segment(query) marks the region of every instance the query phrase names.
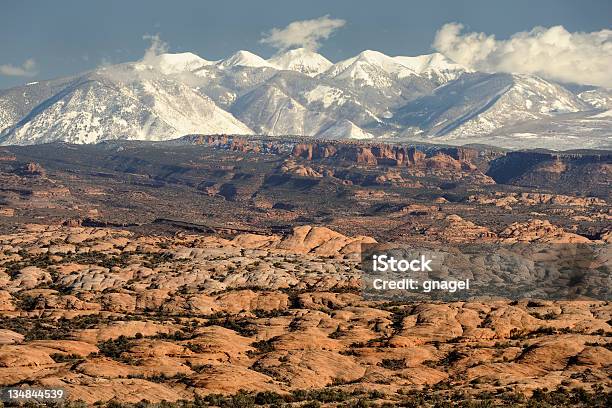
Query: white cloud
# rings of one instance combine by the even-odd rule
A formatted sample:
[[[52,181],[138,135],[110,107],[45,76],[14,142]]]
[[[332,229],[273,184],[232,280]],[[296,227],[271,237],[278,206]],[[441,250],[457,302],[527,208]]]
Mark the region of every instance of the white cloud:
[[[162,40],[159,34],[152,35],[146,34],[141,37],[150,43],[143,55],[138,62],[147,66],[158,67],[159,63],[158,56],[167,52],[170,49],[168,43]],[[109,76],[111,73],[119,77],[122,73],[122,68],[115,69],[112,56],[103,56],[100,60],[98,67],[99,69],[103,69]]]
[[[156,78],[161,68],[162,60],[159,56],[168,52],[170,48],[168,43],[162,40],[159,34],[150,35],[146,34],[141,37],[150,43],[145,50],[143,55],[131,68],[123,65],[125,64],[116,64],[110,56],[103,57],[98,67],[99,70],[103,71],[106,76],[111,77],[115,81],[127,84],[133,83],[142,80]]]
[[[280,51],[298,47],[302,47],[314,50],[318,49],[321,41],[330,37],[332,33],[346,24],[346,21],[341,19],[333,19],[327,15],[315,19],[298,21],[294,21],[284,28],[274,28],[264,35],[260,42],[266,44],[270,45]]]
[[[34,76],[38,74],[36,61],[31,58],[25,61],[21,66],[16,66],[8,64],[0,65],[0,74],[11,76],[19,76],[30,77]]]
[[[535,74],[553,80],[612,87],[612,30],[605,29],[591,33],[569,32],[562,26],[544,27],[535,27],[530,32],[518,32],[506,40],[497,40],[495,36],[476,32],[462,33],[464,26],[457,23],[445,24],[437,33],[433,45],[435,49],[457,62],[478,70],[489,72],[510,72]]]
[[[169,48],[169,44],[160,39],[159,33],[154,35],[144,35],[142,39],[150,41],[150,45],[145,52],[144,57],[143,55],[142,61],[146,63],[153,60],[157,56],[164,53],[168,52]]]

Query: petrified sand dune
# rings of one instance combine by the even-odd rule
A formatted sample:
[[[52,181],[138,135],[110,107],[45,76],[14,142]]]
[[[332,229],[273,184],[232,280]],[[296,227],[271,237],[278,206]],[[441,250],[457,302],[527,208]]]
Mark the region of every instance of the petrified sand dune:
[[[527,222],[521,223],[520,222],[514,223],[499,234],[502,241],[507,243],[522,242],[562,243],[590,243],[589,239],[583,236],[567,232],[562,228],[553,225],[547,220],[532,219]]]
[[[341,234],[324,227],[301,226],[293,228],[293,233],[279,242],[276,248],[283,249],[298,253],[314,253],[318,255],[326,256],[338,254],[349,254],[359,250],[358,246],[362,243],[376,243],[374,239],[367,237],[363,237],[349,238]]]
[[[466,393],[495,392],[507,386],[528,394],[537,386],[555,387],[564,383],[573,387],[606,384],[610,369],[609,336],[612,311],[606,301],[538,301],[476,300],[441,303],[430,301],[399,303],[365,300],[360,292],[360,276],[356,259],[361,243],[374,243],[369,237],[349,237],[324,227],[300,226],[287,235],[238,234],[231,239],[203,235],[145,236],[112,229],[30,226],[26,230],[0,237],[5,257],[1,262],[8,272],[0,282],[0,384],[7,386],[23,381],[40,386],[61,386],[70,393],[70,399],[81,399],[90,404],[115,399],[126,402],[190,399],[195,395],[232,394],[242,391],[287,393],[301,389],[361,392],[365,389],[384,391],[391,399],[401,389],[416,391],[426,386],[445,388],[451,381],[456,389]],[[495,239],[486,229],[452,214],[443,218],[447,231],[458,230]],[[538,240],[541,228],[558,231],[547,224],[531,223],[510,226],[507,236]],[[75,250],[50,256],[40,249],[63,245],[70,241]]]

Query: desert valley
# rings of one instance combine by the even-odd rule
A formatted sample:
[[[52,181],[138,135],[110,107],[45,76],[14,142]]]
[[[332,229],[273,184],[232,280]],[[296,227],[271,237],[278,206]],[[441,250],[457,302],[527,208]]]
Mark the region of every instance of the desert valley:
[[[605,406],[609,401],[611,310],[608,286],[602,298],[550,299],[506,299],[502,296],[443,302],[432,300],[401,302],[369,300],[362,295],[359,253],[363,244],[378,242],[448,246],[467,242],[608,245],[612,239],[609,189],[612,165],[611,154],[599,151],[549,152],[509,152],[501,149],[193,135],[166,142],[111,141],[95,145],[51,144],[0,149],[0,314],[0,382],[4,386],[62,387],[73,404],[171,402],[182,406],[321,405],[374,406]]]

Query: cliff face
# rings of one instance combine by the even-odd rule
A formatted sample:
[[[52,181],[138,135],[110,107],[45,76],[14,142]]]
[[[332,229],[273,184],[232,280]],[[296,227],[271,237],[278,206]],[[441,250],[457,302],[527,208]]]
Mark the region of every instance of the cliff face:
[[[565,193],[579,193],[583,194],[609,197],[610,187],[612,183],[612,155],[608,153],[604,154],[594,153],[567,154],[561,153],[523,152],[511,152],[490,162],[490,170],[486,173],[498,183],[515,185],[528,187],[533,186],[552,189]]]
[[[423,149],[412,146],[397,145],[382,143],[351,143],[336,141],[314,141],[310,142],[286,140],[274,140],[221,135],[206,136],[202,135],[192,135],[182,139],[184,142],[200,145],[205,145],[226,150],[246,152],[277,154],[289,154],[292,158],[314,161],[328,159],[369,166],[380,166],[443,169],[470,171],[477,169],[474,163],[479,160],[480,153],[477,149],[458,147],[431,148]]]
[[[458,148],[431,149],[427,152],[414,147],[386,144],[376,144],[362,145],[343,143],[334,144],[325,142],[321,143],[314,142],[312,143],[302,143],[295,145],[291,153],[292,157],[310,160],[317,160],[329,158],[362,165],[373,166],[380,165],[384,166],[399,167],[461,170],[466,171],[474,171],[477,167],[470,161],[478,157],[478,151],[472,149]]]
[[[183,139],[187,142],[198,145],[208,145],[212,147],[219,148],[227,150],[243,152],[264,153],[272,153],[276,154],[280,152],[278,143],[262,141],[263,140],[249,140],[248,138],[222,135],[193,135]]]
[[[599,196],[609,196],[609,186],[612,182],[612,154],[584,151],[573,153],[563,153],[532,151],[503,152],[472,147],[411,146],[399,144],[291,139],[280,140],[252,137],[228,136],[223,135],[213,136],[191,135],[182,139],[182,143],[202,144],[221,149],[234,151],[281,155],[300,160],[351,164],[363,166],[381,166],[405,168],[416,173],[430,173],[450,175],[467,174],[479,175],[497,183],[549,189],[558,193],[575,193]]]
[[[301,143],[294,146],[292,152],[292,156],[298,158],[302,158],[308,160],[318,159],[330,157],[336,155],[337,151],[336,147],[330,143],[319,143],[315,144],[311,143]]]

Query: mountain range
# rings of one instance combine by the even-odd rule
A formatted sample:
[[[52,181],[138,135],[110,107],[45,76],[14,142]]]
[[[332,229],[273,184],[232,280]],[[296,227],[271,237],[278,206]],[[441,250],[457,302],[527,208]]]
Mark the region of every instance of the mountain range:
[[[248,51],[239,51],[224,60],[210,61],[191,53],[167,54],[146,57],[139,61],[102,67],[70,77],[38,82],[0,91],[0,144],[35,144],[59,141],[74,143],[92,143],[109,139],[166,140],[193,133],[315,137],[325,139],[371,139],[456,144],[480,143],[509,148],[612,148],[612,89],[555,83],[534,75],[475,72],[438,53],[413,57],[391,57],[376,51],[365,51],[352,58],[333,63],[318,53],[305,49],[293,49],[266,60]]]

